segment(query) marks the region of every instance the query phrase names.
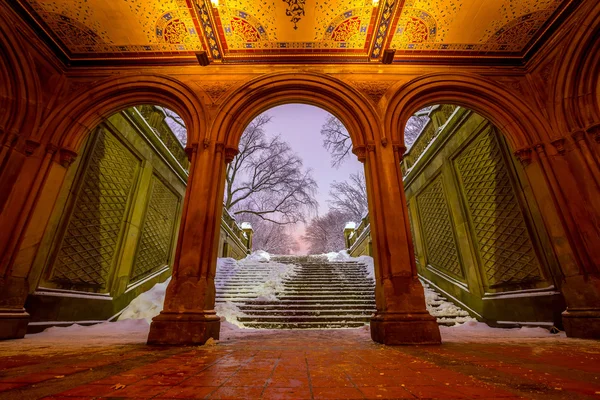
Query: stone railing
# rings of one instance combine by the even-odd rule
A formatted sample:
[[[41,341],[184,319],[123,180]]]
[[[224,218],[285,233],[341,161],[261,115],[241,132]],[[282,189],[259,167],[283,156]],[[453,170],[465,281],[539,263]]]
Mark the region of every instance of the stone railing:
[[[346,246],[349,255],[355,257],[363,255],[367,255],[371,256],[372,254],[370,231],[370,224],[369,217],[367,214],[357,226],[354,222],[349,222],[344,229],[344,234]]]
[[[221,222],[221,227],[220,256],[225,257],[241,258],[252,251],[252,240],[254,231],[251,225],[245,222],[240,225],[236,221],[235,217],[231,215],[224,206]]]
[[[135,107],[135,108],[141,115],[177,161],[187,170],[189,169],[189,162],[184,147],[166,122],[166,114],[158,107],[151,105],[143,105]]]
[[[401,167],[403,175],[406,175],[414,165],[422,156],[430,145],[443,129],[445,123],[453,113],[457,107],[452,105],[438,105],[432,107],[428,114],[429,120],[423,128],[415,141],[407,153],[405,154],[401,163]]]

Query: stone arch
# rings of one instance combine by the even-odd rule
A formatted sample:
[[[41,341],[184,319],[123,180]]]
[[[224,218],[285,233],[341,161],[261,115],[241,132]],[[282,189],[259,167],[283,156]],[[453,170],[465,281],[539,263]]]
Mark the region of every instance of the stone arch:
[[[342,121],[348,131],[355,149],[365,146],[369,142],[377,139],[381,134],[377,113],[368,101],[353,88],[337,79],[325,75],[313,73],[298,73],[286,72],[263,76],[247,83],[228,96],[215,120],[212,130],[216,141],[223,143],[228,147],[237,149],[241,137],[245,128],[256,116],[270,108],[280,105],[291,103],[302,103],[317,106],[330,112]]]
[[[188,133],[187,144],[195,143],[203,136],[206,128],[206,122],[204,105],[196,94],[183,83],[170,77],[158,75],[131,75],[124,77],[111,77],[90,88],[86,88],[76,93],[64,102],[66,106],[51,116],[43,127],[42,134],[52,143],[75,152],[80,148],[87,134],[104,119],[122,109],[141,104],[154,104],[167,107],[178,113],[185,123]]]
[[[407,121],[413,113],[428,105],[444,103],[454,104],[472,109],[484,116],[494,123],[507,138],[514,151],[529,147],[543,140],[545,133],[550,131],[545,123],[527,103],[510,92],[492,82],[475,75],[447,74],[431,74],[417,78],[400,87],[396,93],[391,97],[385,117],[385,128],[390,134],[393,140],[404,144],[404,127]]]
[[[40,97],[40,86],[34,64],[15,30],[11,28],[13,24],[6,15],[0,14],[0,53],[0,79],[3,83],[0,87],[0,128],[0,135],[4,132],[27,137],[39,122],[38,101]]]
[[[573,36],[561,57],[565,62],[561,63],[556,75],[554,90],[554,100],[557,123],[561,125],[560,129],[565,133],[580,129],[584,129],[594,124],[600,123],[600,39],[600,3],[596,3],[585,15],[584,20],[575,22],[582,28],[574,30]]]

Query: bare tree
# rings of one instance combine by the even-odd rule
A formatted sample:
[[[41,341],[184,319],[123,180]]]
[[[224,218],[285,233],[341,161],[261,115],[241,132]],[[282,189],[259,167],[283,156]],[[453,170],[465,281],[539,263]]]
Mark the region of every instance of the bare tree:
[[[316,199],[317,185],[310,169],[304,169],[302,160],[291,149],[289,145],[278,136],[268,137],[263,127],[272,119],[263,114],[252,121],[243,134],[239,147],[239,153],[227,167],[225,196],[224,200],[225,206],[233,215],[246,217],[252,215],[280,225],[289,225],[305,221],[309,215],[317,210],[318,204]]]
[[[428,106],[428,108],[421,110],[413,115],[407,122],[404,132],[404,138],[405,146],[410,149],[418,137],[429,120],[428,111],[432,108]]]
[[[166,117],[165,121],[171,130],[175,135],[180,142],[185,148],[187,139],[187,130],[184,123],[182,119],[178,114],[171,110],[167,108],[163,107],[158,107],[164,112]]]
[[[319,254],[334,251],[338,251],[345,248],[345,242],[343,232],[344,228],[350,217],[346,214],[338,210],[333,209],[323,216],[313,218],[307,226],[303,238],[309,245],[308,254]]]
[[[352,143],[348,132],[342,122],[331,114],[326,120],[320,131],[323,138],[323,146],[330,152],[332,159],[331,163],[333,167],[338,168],[350,153],[352,149]]]
[[[257,216],[248,214],[244,216],[245,222],[249,222],[252,226],[255,232],[253,240],[253,250],[263,250],[272,254],[292,254],[298,250],[299,245],[290,232],[288,226],[274,223],[263,219]]]
[[[363,170],[350,175],[349,180],[339,182],[335,181],[331,184],[330,197],[329,203],[331,208],[340,212],[348,216],[349,220],[356,222],[360,221],[367,213],[368,207],[365,176]]]
[[[323,145],[329,152],[332,158],[331,165],[337,169],[343,163],[351,152],[352,148],[352,143],[348,132],[342,122],[338,120],[335,116],[330,115],[326,120],[321,129],[321,134],[323,137]],[[421,132],[423,128],[429,120],[428,113],[431,107],[427,107],[414,114],[407,122],[405,129],[405,144],[409,149]]]

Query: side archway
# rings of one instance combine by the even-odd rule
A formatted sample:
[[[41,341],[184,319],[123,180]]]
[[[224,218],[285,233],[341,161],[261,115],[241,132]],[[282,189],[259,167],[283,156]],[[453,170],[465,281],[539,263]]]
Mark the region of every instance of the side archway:
[[[561,58],[567,62],[561,63],[556,75],[554,90],[555,117],[560,128],[563,133],[569,133],[581,129],[585,129],[600,122],[600,39],[600,3],[590,4],[591,8],[587,12],[582,20],[576,22],[581,28],[573,31],[573,35]]]
[[[481,114],[494,123],[505,135],[514,150],[528,148],[537,143],[544,140],[550,130],[545,123],[527,103],[512,93],[490,81],[474,75],[446,74],[433,74],[420,77],[409,82],[400,88],[390,99],[385,118],[385,128],[396,142],[404,143],[403,130],[406,123],[413,113],[426,106],[433,104],[445,103],[458,105],[472,109]]]
[[[0,79],[3,83],[0,88],[0,108],[2,112],[0,116],[0,137],[4,133],[27,137],[39,122],[38,101],[40,94],[40,87],[34,65],[25,47],[21,42],[17,32],[9,28],[12,24],[5,15],[0,13],[0,46],[2,50],[0,54]]]
[[[41,135],[51,143],[75,153],[80,148],[87,134],[101,121],[116,112],[129,107],[141,104],[154,104],[164,106],[176,112],[183,120],[188,131],[187,144],[195,143],[203,136],[206,129],[206,114],[204,105],[197,94],[182,82],[167,76],[156,75],[132,76],[109,78],[90,88],[85,89],[76,93],[64,102],[66,106],[50,116],[47,123],[43,125]]]

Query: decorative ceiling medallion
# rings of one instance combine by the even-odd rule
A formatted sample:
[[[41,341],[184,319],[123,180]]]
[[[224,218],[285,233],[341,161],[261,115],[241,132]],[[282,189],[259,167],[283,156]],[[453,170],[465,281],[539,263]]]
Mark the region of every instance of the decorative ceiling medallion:
[[[305,16],[305,4],[306,0],[283,0],[288,6],[286,10],[286,16],[291,17],[290,21],[294,24],[294,29],[297,30],[297,24],[301,19],[301,17]]]
[[[373,101],[374,103],[378,103],[379,101],[391,86],[398,81],[350,81],[351,84],[360,91]]]

